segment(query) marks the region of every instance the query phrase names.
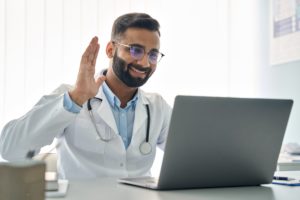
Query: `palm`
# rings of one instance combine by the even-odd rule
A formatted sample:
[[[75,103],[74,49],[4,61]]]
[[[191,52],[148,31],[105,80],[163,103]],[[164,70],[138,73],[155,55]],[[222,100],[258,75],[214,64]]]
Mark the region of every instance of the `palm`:
[[[89,45],[82,56],[80,64],[80,67],[76,83],[75,88],[70,94],[72,99],[77,103],[81,105],[87,100],[90,98],[94,97],[97,93],[100,86],[103,83],[104,79],[102,76],[101,79],[99,79],[95,80],[94,76],[95,72],[95,69],[96,61],[100,47],[98,43],[98,38],[94,37],[91,41]]]

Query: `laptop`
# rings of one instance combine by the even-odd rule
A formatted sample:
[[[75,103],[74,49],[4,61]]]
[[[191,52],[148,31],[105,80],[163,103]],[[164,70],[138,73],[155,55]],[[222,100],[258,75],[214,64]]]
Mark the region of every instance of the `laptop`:
[[[218,97],[186,96],[177,96],[174,103],[164,155],[159,178],[146,177],[124,178],[117,180],[121,183],[161,190],[201,188],[247,186],[254,186],[271,183],[277,164],[279,154],[287,125],[293,102],[292,100]]]

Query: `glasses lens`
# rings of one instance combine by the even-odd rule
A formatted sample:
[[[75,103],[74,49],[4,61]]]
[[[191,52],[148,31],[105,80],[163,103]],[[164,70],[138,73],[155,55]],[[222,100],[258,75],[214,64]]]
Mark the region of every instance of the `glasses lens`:
[[[150,51],[148,57],[149,55],[149,62],[152,64],[156,64],[157,62],[160,58],[161,54],[158,52],[154,51]]]
[[[144,54],[144,49],[138,46],[131,46],[130,48],[130,52],[131,56],[135,59],[139,59],[138,60],[142,58]]]

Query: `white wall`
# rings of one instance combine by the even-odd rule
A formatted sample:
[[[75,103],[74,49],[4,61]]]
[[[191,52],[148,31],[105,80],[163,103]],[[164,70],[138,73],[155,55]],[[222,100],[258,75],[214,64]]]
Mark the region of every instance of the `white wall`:
[[[230,57],[231,81],[230,87],[232,96],[252,96],[272,98],[294,99],[294,104],[285,136],[284,143],[292,142],[296,142],[300,143],[300,78],[300,61],[278,65],[274,66],[270,65],[270,24],[272,19],[270,15],[271,9],[271,0],[230,0],[230,45],[231,53]]]
[[[259,86],[260,84],[259,93],[265,96],[270,96],[280,98],[290,98],[294,100],[293,108],[287,130],[285,140],[285,142],[296,142],[300,143],[300,78],[300,60],[298,61],[288,63],[279,65],[271,66],[265,56],[270,52],[268,47],[270,46],[268,38],[270,34],[270,29],[267,29],[267,31],[263,33],[260,39],[262,41],[264,41],[262,46],[260,63],[261,69],[259,75]],[[259,24],[260,29],[268,25],[270,18],[270,0],[267,2],[264,1],[260,2],[260,14],[261,20]]]

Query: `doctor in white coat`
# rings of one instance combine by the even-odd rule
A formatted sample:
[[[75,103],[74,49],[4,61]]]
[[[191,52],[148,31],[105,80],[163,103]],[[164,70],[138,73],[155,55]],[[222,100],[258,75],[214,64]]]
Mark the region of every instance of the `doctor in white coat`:
[[[106,47],[106,54],[110,60],[109,67],[98,76],[95,76],[95,68],[97,56],[99,49],[98,38],[94,36],[82,57],[75,86],[62,85],[51,94],[42,97],[38,103],[25,115],[8,123],[2,131],[0,139],[0,151],[3,158],[11,161],[25,159],[28,152],[33,151],[38,153],[41,147],[51,144],[55,137],[58,141],[57,151],[58,159],[58,173],[61,178],[74,179],[80,179],[102,177],[124,177],[150,174],[149,173],[155,157],[156,145],[163,149],[166,139],[171,113],[171,108],[160,95],[147,93],[139,89],[154,72],[163,54],[159,52],[160,44],[160,38],[159,23],[149,15],[142,13],[130,13],[121,16],[114,21],[111,38]]]

